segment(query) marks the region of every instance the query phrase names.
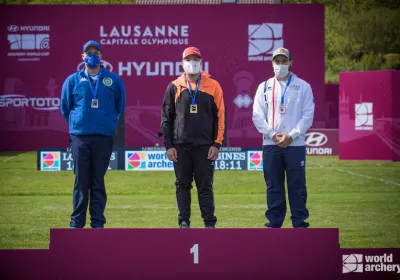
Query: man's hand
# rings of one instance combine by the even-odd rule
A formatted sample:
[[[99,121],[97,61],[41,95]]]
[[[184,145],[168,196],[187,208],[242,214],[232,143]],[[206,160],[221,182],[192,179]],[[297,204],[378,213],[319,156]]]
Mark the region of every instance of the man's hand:
[[[177,156],[177,152],[175,148],[171,148],[167,150],[167,155],[168,159],[174,162],[178,162],[177,158],[178,158]]]
[[[281,140],[281,136],[277,136],[282,134],[275,134],[272,139],[275,143],[276,144]]]
[[[288,134],[277,134],[277,138],[278,136],[280,139],[277,143],[276,141],[276,145],[282,148],[286,148],[293,140],[291,136]]]
[[[213,160],[213,161],[217,159],[219,151],[220,150],[215,147],[215,146],[211,146],[209,150],[207,159],[212,160]]]

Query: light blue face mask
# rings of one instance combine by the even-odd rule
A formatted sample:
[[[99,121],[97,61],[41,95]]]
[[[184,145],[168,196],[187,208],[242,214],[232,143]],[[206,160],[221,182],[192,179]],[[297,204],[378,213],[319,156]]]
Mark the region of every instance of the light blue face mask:
[[[91,53],[86,56],[84,60],[86,65],[90,68],[96,68],[100,63],[100,57],[98,55]]]

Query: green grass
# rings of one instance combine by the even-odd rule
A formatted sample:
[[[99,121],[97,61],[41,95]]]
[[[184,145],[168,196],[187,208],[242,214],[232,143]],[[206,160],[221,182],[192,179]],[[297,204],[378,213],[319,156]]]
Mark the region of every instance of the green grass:
[[[339,161],[337,157],[309,157],[307,169],[308,206],[310,213],[309,223],[315,228],[339,228],[342,248],[383,248],[400,247],[400,163],[369,161]],[[18,154],[14,153],[0,153],[0,248],[48,248],[49,240],[49,229],[68,227],[72,204],[73,173],[69,171],[57,172],[41,172],[36,170],[36,152]],[[108,195],[106,214],[108,228],[177,228],[174,176],[173,172],[143,172],[111,171],[106,174],[106,183]],[[265,221],[265,184],[261,172],[239,171],[216,171],[214,184],[217,222],[218,228],[262,228]],[[191,227],[203,227],[197,202],[196,190],[193,189]],[[283,227],[291,227],[289,211]]]

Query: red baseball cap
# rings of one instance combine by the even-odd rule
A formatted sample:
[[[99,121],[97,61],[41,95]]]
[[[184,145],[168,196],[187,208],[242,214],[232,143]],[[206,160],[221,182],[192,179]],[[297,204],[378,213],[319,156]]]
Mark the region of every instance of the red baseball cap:
[[[184,60],[187,56],[192,55],[198,55],[201,59],[201,54],[198,48],[194,47],[189,47],[185,49],[183,53],[183,58]]]

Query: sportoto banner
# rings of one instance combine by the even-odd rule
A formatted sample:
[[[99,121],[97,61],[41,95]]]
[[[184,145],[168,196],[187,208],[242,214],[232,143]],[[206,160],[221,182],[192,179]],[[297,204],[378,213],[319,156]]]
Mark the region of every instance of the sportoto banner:
[[[254,147],[262,145],[262,138],[252,123],[252,104],[257,85],[273,75],[271,63],[273,49],[280,47],[290,48],[293,61],[293,72],[311,84],[315,96],[316,108],[314,127],[325,128],[324,104],[324,5],[262,5],[86,5],[5,5],[0,12],[0,56],[4,66],[0,70],[0,82],[3,86],[3,92],[0,97],[0,150],[35,150],[43,147],[68,148],[67,124],[59,112],[61,86],[66,77],[84,66],[80,56],[83,44],[91,38],[103,44],[103,66],[122,76],[127,88],[127,105],[125,121],[126,147],[140,147],[153,146],[158,140],[157,133],[160,129],[160,113],[163,96],[168,83],[182,73],[181,63],[183,50],[189,46],[197,46],[203,55],[204,67],[222,86],[227,110],[227,145],[235,147]]]

